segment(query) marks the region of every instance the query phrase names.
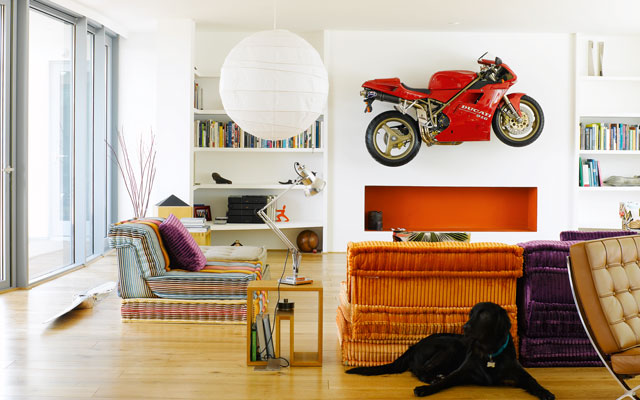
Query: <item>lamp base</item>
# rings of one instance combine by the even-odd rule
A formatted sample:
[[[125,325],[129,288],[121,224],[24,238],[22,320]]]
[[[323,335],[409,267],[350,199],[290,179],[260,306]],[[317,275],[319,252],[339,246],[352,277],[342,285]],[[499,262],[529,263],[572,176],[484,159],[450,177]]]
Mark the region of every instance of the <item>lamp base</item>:
[[[282,284],[293,285],[298,285],[309,284],[313,282],[313,280],[304,277],[298,276],[297,277],[293,276],[287,276],[286,278],[278,280],[280,281],[278,282]]]

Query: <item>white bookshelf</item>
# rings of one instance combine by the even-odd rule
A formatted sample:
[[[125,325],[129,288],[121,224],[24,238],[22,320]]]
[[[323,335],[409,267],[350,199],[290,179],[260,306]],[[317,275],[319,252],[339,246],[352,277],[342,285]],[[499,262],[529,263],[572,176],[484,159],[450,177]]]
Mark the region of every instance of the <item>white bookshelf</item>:
[[[275,184],[253,183],[242,183],[222,184],[218,184],[214,183],[212,184],[198,184],[193,186],[191,190],[221,190],[225,191],[232,190],[281,190],[283,191],[289,188],[290,185],[286,184]],[[303,185],[297,185],[291,189],[294,190],[303,190]]]
[[[320,153],[324,152],[324,148],[221,148],[199,147],[194,147],[192,152],[200,152],[223,153],[229,152],[236,153],[303,153]]]
[[[215,224],[208,222],[207,225],[209,225],[211,230],[216,231],[239,231],[270,230],[270,228],[265,224]],[[287,222],[275,223],[278,228],[282,230],[290,229],[313,228],[323,228],[323,221],[301,220],[303,221],[291,222]]]
[[[294,180],[297,176],[293,167],[294,162],[299,162],[326,179],[328,170],[327,147],[327,113],[321,117],[323,122],[320,134],[321,148],[240,148],[196,147],[194,125],[189,126],[191,177],[191,204],[205,204],[211,206],[213,217],[227,216],[227,197],[245,195],[277,195],[289,188],[290,184],[279,184],[280,181]],[[203,103],[192,110],[193,120],[213,120],[226,123],[231,121],[224,110],[219,96],[220,70],[225,55],[239,39],[236,35],[207,33],[196,30],[196,45],[201,42],[206,51],[198,52],[195,61],[193,79],[203,90]],[[308,228],[317,233],[320,239],[320,250],[325,242],[324,235],[327,231],[327,196],[329,184],[321,194],[308,198],[304,196],[302,185],[297,185],[278,202],[277,209],[286,205],[286,214],[290,222],[275,223],[294,243],[299,232]],[[265,224],[211,224],[213,245],[228,245],[237,239],[246,245],[264,245],[268,248],[286,248]],[[231,180],[233,184],[216,184],[211,177],[212,172],[218,172],[222,177]],[[221,50],[220,54],[208,45],[214,40]]]
[[[629,186],[615,187],[611,186],[593,187],[579,187],[579,159],[591,159],[599,161],[602,181],[611,176],[630,176],[640,175],[640,150],[584,150],[580,148],[582,130],[581,125],[601,122],[606,124],[619,123],[633,125],[640,125],[640,103],[637,99],[637,94],[640,89],[640,55],[627,49],[640,47],[640,36],[624,35],[626,36],[577,34],[575,42],[575,115],[573,179],[574,191],[574,228],[620,228],[621,224],[618,209],[620,201],[640,201],[640,187]],[[604,42],[603,76],[588,76],[588,41],[593,41],[597,49],[597,42]]]

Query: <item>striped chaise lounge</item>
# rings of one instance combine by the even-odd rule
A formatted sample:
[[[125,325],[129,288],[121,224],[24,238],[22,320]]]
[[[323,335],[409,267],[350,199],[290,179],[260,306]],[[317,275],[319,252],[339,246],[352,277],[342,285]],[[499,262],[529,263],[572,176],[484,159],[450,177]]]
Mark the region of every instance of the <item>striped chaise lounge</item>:
[[[460,333],[472,306],[481,301],[495,302],[507,310],[512,323],[511,333],[517,346],[516,280],[522,275],[522,247],[496,243],[471,243],[449,242],[437,243],[415,242],[360,242],[349,244],[347,250],[347,280],[343,283],[337,314],[338,334],[342,349],[342,360],[345,365],[370,366],[388,363],[396,359],[411,345],[428,335],[441,332]]]
[[[108,235],[110,246],[117,250],[118,266],[118,294],[122,299],[121,314],[124,321],[204,322],[211,323],[233,323],[242,324],[246,322],[246,290],[250,281],[263,278],[268,272],[268,267],[265,263],[267,253],[265,248],[249,246],[236,247],[230,246],[200,246],[207,259],[207,265],[199,272],[194,272],[170,268],[169,259],[157,227],[163,219],[157,218],[144,219],[111,225]],[[262,293],[254,298],[254,310],[259,311],[265,307]]]

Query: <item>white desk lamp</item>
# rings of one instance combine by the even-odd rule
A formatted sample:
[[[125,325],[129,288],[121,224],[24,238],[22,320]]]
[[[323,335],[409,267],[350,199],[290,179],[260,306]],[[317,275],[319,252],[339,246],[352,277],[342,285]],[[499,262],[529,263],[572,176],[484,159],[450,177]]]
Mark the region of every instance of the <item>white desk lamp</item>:
[[[318,177],[304,166],[296,162],[294,168],[299,177],[284,191],[258,211],[257,214],[273,231],[288,248],[292,254],[293,264],[293,275],[280,280],[280,283],[291,285],[305,283],[305,279],[298,276],[299,268],[302,256],[298,247],[287,238],[287,237],[265,213],[268,208],[284,195],[301,182],[304,186],[304,190],[305,196],[309,197],[318,194],[324,189],[326,182],[322,179]]]

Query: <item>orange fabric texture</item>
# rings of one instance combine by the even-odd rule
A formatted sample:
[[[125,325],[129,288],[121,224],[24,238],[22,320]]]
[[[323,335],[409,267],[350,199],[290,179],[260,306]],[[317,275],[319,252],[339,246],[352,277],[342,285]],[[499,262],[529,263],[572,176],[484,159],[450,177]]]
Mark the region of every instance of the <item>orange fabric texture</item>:
[[[468,319],[470,309],[479,302],[490,301],[498,304],[507,310],[512,324],[511,333],[517,344],[516,279],[522,275],[523,249],[517,246],[494,243],[463,243],[455,242],[437,243],[415,242],[361,242],[349,244],[347,254],[347,281],[342,284],[337,320],[343,353],[343,361],[349,365],[377,365],[393,361],[405,351],[408,346],[433,333],[462,333],[462,327]]]
[[[361,242],[349,244],[347,252],[347,282],[348,298],[352,304],[399,306],[471,307],[478,302],[491,301],[501,305],[515,304],[516,279],[522,275],[523,249],[517,246],[492,243],[470,243],[448,242],[431,243],[419,242]]]

